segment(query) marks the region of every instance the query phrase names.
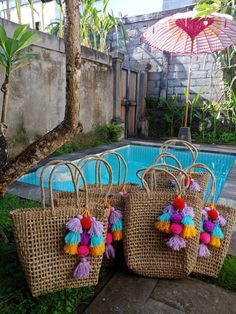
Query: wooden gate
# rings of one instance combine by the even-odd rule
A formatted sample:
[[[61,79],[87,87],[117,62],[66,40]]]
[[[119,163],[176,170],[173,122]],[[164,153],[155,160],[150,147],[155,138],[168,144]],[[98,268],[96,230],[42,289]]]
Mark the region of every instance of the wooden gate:
[[[140,71],[131,70],[126,68],[122,68],[121,79],[121,90],[120,88],[121,96],[121,111],[120,116],[122,120],[125,124],[125,138],[137,136],[137,119],[138,111],[137,109],[139,100],[140,86]]]

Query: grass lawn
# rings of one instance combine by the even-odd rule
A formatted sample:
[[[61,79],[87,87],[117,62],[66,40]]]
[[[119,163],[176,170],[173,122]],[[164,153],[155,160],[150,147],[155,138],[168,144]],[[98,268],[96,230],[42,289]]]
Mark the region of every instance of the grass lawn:
[[[6,244],[0,239],[0,314],[36,313],[39,314],[48,313],[58,314],[75,313],[78,306],[83,303],[89,303],[95,292],[95,287],[90,287],[75,289],[67,289],[63,291],[49,294],[35,298],[34,299],[31,295],[25,279],[24,274],[19,263],[12,231],[12,225],[9,216],[9,212],[16,208],[38,207],[40,205],[35,202],[26,200],[7,194],[0,202],[1,215],[0,216],[0,229],[4,230],[10,242]],[[218,279],[212,279],[201,277],[197,277],[197,278],[236,292],[236,257],[227,256],[222,270]],[[101,272],[101,278],[103,278],[107,271],[103,269]]]

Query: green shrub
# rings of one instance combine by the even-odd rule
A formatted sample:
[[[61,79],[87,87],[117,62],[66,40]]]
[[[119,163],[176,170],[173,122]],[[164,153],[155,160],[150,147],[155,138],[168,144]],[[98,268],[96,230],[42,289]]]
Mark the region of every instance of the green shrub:
[[[114,123],[111,123],[107,125],[107,129],[108,137],[111,141],[118,141],[121,136],[122,128],[122,127]]]

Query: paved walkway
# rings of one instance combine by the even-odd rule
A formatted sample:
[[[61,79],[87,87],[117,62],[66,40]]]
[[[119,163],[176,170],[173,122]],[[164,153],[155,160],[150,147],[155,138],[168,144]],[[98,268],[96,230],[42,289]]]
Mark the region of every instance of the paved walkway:
[[[236,314],[236,294],[216,286],[193,279],[171,280],[160,280],[141,277],[127,272],[117,272],[100,293],[96,297],[84,312],[86,314],[173,314]]]

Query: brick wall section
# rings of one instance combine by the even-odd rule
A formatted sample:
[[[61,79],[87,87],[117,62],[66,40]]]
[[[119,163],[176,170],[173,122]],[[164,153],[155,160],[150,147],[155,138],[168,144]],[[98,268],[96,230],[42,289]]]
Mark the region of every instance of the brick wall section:
[[[178,93],[180,99],[184,99],[184,89],[187,84],[188,70],[191,56],[175,55],[169,55],[168,62],[167,84],[164,84],[165,74],[163,70],[164,60],[163,53],[144,44],[140,43],[140,38],[143,32],[159,20],[175,13],[189,10],[193,7],[191,6],[180,9],[158,12],[150,14],[126,18],[125,23],[129,40],[126,51],[125,47],[119,48],[125,55],[124,65],[142,70],[149,64],[152,66],[148,76],[148,87],[147,94],[158,97],[165,95],[168,96]],[[214,58],[210,55],[200,55],[196,56],[192,56],[192,70],[191,93],[193,95],[197,93],[202,86],[202,96],[207,99],[218,99],[222,96],[223,76],[222,72],[218,70]],[[116,36],[117,35],[113,34],[112,43],[112,49],[117,50]],[[163,92],[163,86],[167,86],[167,90]],[[119,45],[122,46],[122,41],[120,40]]]

